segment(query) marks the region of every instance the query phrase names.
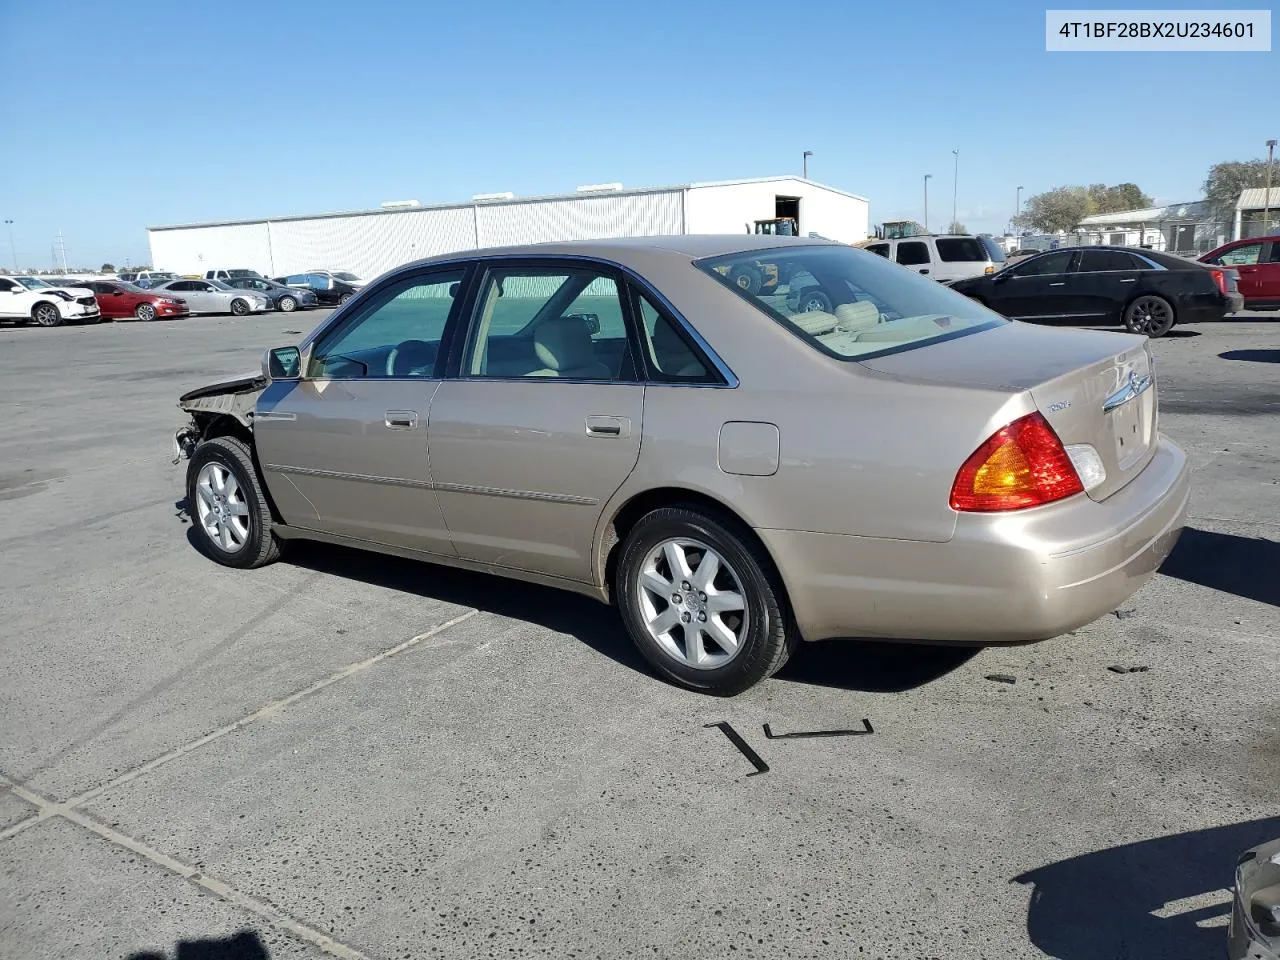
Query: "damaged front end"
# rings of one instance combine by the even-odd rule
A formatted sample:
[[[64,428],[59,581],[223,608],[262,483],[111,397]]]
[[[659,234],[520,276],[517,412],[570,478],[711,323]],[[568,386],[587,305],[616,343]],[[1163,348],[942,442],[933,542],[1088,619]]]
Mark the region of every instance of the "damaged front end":
[[[212,436],[231,434],[252,438],[254,412],[258,398],[269,382],[268,378],[259,372],[221,381],[190,391],[179,398],[179,408],[190,414],[190,421],[173,434],[173,463],[189,459],[198,443]]]
[[[1278,960],[1280,956],[1280,838],[1245,852],[1238,860],[1229,935],[1228,956],[1233,960]]]

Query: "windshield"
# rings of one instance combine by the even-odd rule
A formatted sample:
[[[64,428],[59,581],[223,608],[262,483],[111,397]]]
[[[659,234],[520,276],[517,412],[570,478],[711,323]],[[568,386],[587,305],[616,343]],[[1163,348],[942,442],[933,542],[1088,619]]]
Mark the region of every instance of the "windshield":
[[[32,289],[50,288],[52,285],[38,278],[30,277],[23,277],[19,276],[13,278],[26,287]]]
[[[740,296],[820,350],[839,359],[864,359],[894,353],[1000,326],[1009,322],[969,299],[924,276],[905,269],[873,253],[835,245],[764,249],[699,261],[697,265],[727,285]]]
[[[352,273],[348,272],[334,272],[330,275],[336,279],[348,282],[360,282],[360,278]]]

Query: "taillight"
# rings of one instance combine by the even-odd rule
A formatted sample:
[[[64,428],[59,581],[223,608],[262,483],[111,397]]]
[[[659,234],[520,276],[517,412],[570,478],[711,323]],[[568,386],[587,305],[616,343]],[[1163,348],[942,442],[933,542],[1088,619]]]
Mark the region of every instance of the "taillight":
[[[1224,295],[1228,295],[1228,285],[1226,272],[1219,269],[1211,269],[1211,273],[1216,284],[1220,292]]]
[[[992,512],[1013,510],[1042,505],[1083,492],[1081,480],[1058,436],[1040,413],[1035,412],[1015,420],[992,435],[965,462],[956,476],[950,496],[950,505],[954,510],[968,512]]]

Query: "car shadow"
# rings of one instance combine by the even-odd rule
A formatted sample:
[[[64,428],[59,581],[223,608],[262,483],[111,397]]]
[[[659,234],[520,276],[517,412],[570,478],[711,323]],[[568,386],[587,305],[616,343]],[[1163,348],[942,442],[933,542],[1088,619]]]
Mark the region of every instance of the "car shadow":
[[[243,930],[233,936],[226,938],[191,940],[180,941],[171,956],[151,950],[130,954],[127,960],[269,960],[270,954],[258,935],[251,930]]]
[[[1213,532],[1187,526],[1183,531],[1174,549],[1161,567],[1159,572],[1175,578],[1274,606],[1280,606],[1280,580],[1273,573],[1280,568],[1280,542],[1231,534]]]
[[[1198,337],[1202,335],[1199,331],[1182,328],[1174,328],[1162,335],[1161,339],[1182,339]]]
[[[304,569],[367,583],[543,626],[556,632],[571,635],[591,649],[624,667],[653,676],[653,671],[637,650],[614,609],[588,597],[514,580],[318,542],[291,541],[284,559]],[[777,677],[795,682],[852,691],[897,692],[919,687],[948,673],[975,655],[979,648],[945,648],[853,640],[803,643]],[[199,549],[198,540],[189,528],[188,540]]]
[[[1280,836],[1280,816],[1182,833],[1111,848],[1050,864],[1015,877],[1014,882],[1033,885],[1027,920],[1028,939],[1045,954],[1063,960],[1161,960],[1224,957],[1227,935],[1221,919],[1230,911],[1229,891],[1233,887],[1236,858],[1245,850]]]
[[[1280,349],[1242,349],[1226,351],[1218,355],[1221,359],[1265,363],[1280,363]]]

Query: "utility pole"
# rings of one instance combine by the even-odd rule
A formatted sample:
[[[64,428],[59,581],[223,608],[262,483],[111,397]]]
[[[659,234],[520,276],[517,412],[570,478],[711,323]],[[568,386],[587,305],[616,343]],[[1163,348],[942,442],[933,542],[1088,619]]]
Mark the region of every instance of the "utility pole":
[[[65,249],[65,243],[62,231],[60,229],[57,236],[56,249],[62,264],[62,273],[65,275],[68,271]],[[55,258],[55,270],[58,265]]]
[[[15,275],[19,274],[18,261],[16,254],[16,247],[14,243],[13,231],[12,227],[14,222],[12,219],[5,219],[5,223],[7,227],[10,243]]]
[[[1270,235],[1270,197],[1272,185],[1272,174],[1274,154],[1274,149],[1277,143],[1277,139],[1270,139],[1265,142],[1268,149],[1266,188],[1264,199],[1264,225],[1263,236]]]
[[[958,185],[958,169],[959,149],[957,148],[952,151],[955,158],[955,163],[953,179],[953,217],[951,227],[953,230],[958,220],[957,211]]]
[[[1021,203],[1020,199],[1021,193],[1024,187],[1020,185],[1016,189],[1016,198],[1014,226],[1014,232],[1016,236],[1020,227],[1018,220],[1020,217],[1020,209]]]
[[[928,183],[932,176],[931,174],[924,174],[924,227],[925,233],[929,233],[928,222]]]
[[[802,159],[803,167],[803,178],[808,180],[808,158],[814,155],[812,150],[804,150]]]

